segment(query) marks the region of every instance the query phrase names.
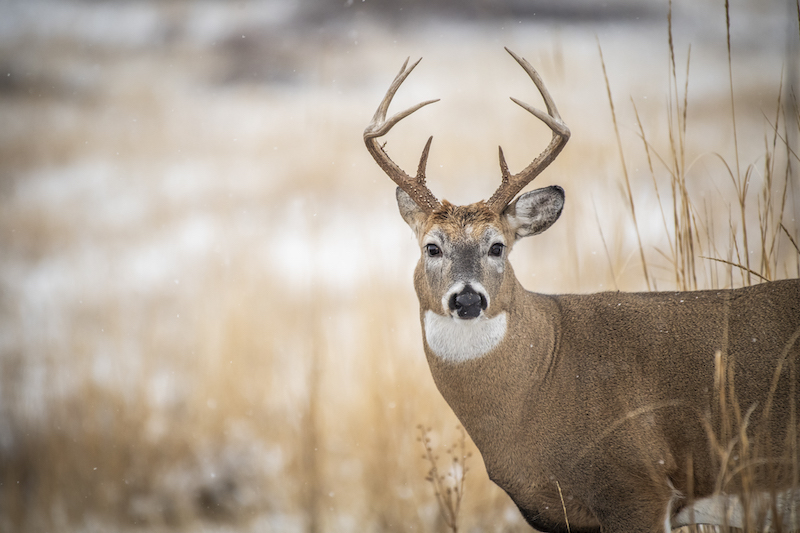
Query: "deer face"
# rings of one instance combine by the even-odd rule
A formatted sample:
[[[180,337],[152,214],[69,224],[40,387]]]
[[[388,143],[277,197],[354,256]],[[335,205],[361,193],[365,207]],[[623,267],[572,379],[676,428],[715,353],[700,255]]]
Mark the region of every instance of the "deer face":
[[[427,186],[425,172],[432,137],[428,139],[421,156],[416,175],[411,177],[391,159],[378,139],[390,131],[399,121],[436,100],[422,102],[387,119],[388,108],[397,90],[419,61],[409,67],[406,61],[381,102],[363,136],[367,149],[378,164],[398,186],[397,197],[401,214],[416,234],[421,250],[421,257],[415,272],[415,286],[424,316],[424,328],[427,345],[440,358],[456,362],[482,356],[495,348],[505,338],[507,302],[503,302],[504,288],[515,283],[507,255],[517,239],[544,231],[559,217],[564,201],[563,189],[553,186],[515,196],[551,163],[566,145],[570,134],[540,76],[529,62],[506,49],[534,82],[546,105],[547,113],[515,99],[511,99],[547,125],[553,134],[550,144],[527,166],[517,174],[510,173],[501,148],[499,152],[501,184],[488,200],[465,206],[455,206],[447,202],[439,202]]]
[[[428,215],[410,196],[400,189],[397,190],[398,205],[402,216],[415,233],[422,251],[416,272],[417,292],[423,308],[457,321],[496,317],[504,308],[500,297],[509,268],[508,255],[514,243],[520,238],[540,233],[549,227],[559,218],[564,202],[564,191],[559,187],[553,186],[523,194],[499,213],[487,207],[483,201],[465,206],[456,206],[444,201],[440,207]]]

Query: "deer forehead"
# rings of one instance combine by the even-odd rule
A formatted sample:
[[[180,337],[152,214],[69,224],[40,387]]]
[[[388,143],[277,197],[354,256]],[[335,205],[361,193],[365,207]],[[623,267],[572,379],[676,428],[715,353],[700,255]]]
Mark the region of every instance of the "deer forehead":
[[[466,246],[470,247],[479,246],[489,246],[495,242],[506,243],[506,239],[501,228],[495,227],[490,225],[480,226],[467,225],[462,227],[444,226],[437,225],[430,228],[422,237],[421,243],[424,245],[430,243],[441,245]]]
[[[483,201],[464,206],[455,206],[445,200],[440,208],[433,212],[429,217],[427,227],[423,234],[423,242],[437,239],[452,242],[474,241],[479,243],[497,238],[500,238],[505,241],[504,237],[508,230],[507,224],[502,217],[488,208]]]

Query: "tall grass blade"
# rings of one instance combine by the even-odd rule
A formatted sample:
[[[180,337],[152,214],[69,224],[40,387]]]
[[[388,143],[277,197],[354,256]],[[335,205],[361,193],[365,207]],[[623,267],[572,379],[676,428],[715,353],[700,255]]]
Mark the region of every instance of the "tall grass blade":
[[[621,139],[611,90],[601,45],[598,38],[597,44],[600,56],[602,69],[606,86],[615,134],[624,176],[626,189],[628,197],[628,203],[631,213],[635,230],[643,273],[648,290],[652,289],[642,242],[637,219],[634,200]]]

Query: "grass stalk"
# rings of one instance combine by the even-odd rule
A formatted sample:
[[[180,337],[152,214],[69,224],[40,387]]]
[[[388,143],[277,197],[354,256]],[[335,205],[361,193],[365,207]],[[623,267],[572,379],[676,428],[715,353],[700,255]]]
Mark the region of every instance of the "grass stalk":
[[[647,138],[639,112],[634,100],[631,97],[631,102],[639,131],[639,135],[643,143],[649,170],[660,212],[665,234],[669,233],[668,226],[661,196],[656,177],[651,154],[651,147],[647,140]],[[675,262],[675,249],[671,240],[669,240],[670,251],[670,255],[673,265]]]
[[[639,228],[630,180],[624,155],[623,146],[621,139],[611,90],[601,46],[598,39],[598,48],[607,92],[618,149],[624,176],[628,202],[635,230],[643,273],[648,290],[651,290],[651,284]]]
[[[750,252],[748,240],[747,223],[747,218],[745,206],[745,202],[751,174],[749,170],[745,173],[744,179],[742,180],[739,153],[738,138],[735,105],[733,75],[731,37],[730,29],[731,25],[729,0],[725,0],[726,37],[729,80],[730,104],[734,145],[734,155],[736,166],[736,172],[734,182],[737,191],[742,225],[741,230],[744,250],[745,260],[746,285],[752,285],[750,262]]]
[[[593,200],[593,206],[596,222],[603,246],[604,250],[608,263],[612,279],[614,283],[615,290],[619,290],[617,283],[617,277],[615,272],[613,263],[602,228],[596,205]]]

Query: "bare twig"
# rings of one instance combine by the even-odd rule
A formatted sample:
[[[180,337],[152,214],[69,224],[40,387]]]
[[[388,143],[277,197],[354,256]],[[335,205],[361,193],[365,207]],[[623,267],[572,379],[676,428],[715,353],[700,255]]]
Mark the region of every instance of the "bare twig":
[[[460,425],[456,428],[460,433],[455,443],[445,451],[451,456],[450,469],[443,474],[438,467],[438,456],[434,454],[430,436],[431,429],[418,424],[419,436],[417,440],[422,443],[426,453],[421,457],[431,465],[425,479],[432,484],[441,516],[448,530],[452,533],[458,533],[458,521],[461,504],[464,492],[464,484],[468,470],[467,461],[471,456],[471,452],[466,452],[466,433]]]

